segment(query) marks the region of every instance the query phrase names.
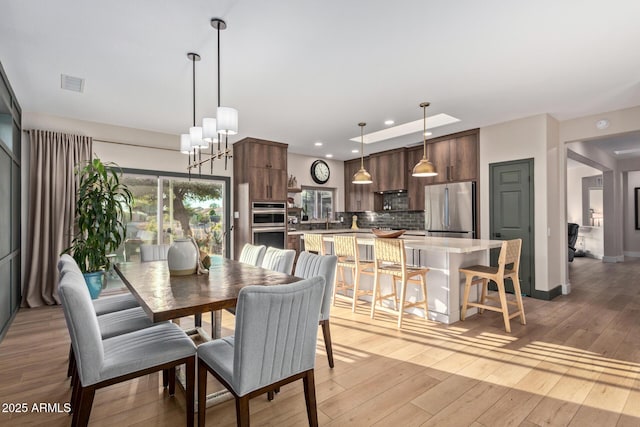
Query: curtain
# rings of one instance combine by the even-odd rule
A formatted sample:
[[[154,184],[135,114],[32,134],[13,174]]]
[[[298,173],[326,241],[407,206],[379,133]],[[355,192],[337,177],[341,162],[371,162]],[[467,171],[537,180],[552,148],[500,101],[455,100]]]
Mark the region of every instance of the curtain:
[[[57,284],[58,278],[57,263],[60,253],[71,244],[74,228],[74,215],[77,183],[74,173],[75,165],[91,159],[92,138],[88,137],[41,130],[29,130],[30,155],[29,160],[29,193],[27,247],[23,262],[25,266],[25,277],[22,301],[22,307],[35,307],[60,303],[57,294]]]

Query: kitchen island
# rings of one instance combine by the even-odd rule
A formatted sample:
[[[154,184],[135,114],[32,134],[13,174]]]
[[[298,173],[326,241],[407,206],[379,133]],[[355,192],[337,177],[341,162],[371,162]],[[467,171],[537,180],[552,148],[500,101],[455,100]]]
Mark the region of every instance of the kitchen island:
[[[424,232],[418,230],[406,233],[400,238],[405,241],[408,263],[428,267],[430,270],[427,276],[429,319],[449,324],[460,320],[461,297],[464,287],[464,276],[459,273],[459,268],[480,264],[489,265],[489,250],[502,246],[502,241],[498,240],[467,239],[424,236]],[[372,259],[375,235],[368,230],[316,230],[308,232],[323,234],[327,252],[332,254],[332,242],[334,234],[356,235],[360,249],[360,253],[363,258]],[[407,290],[407,302],[422,298],[421,292],[418,286],[409,286]],[[361,289],[371,289],[372,283],[370,276],[361,276]],[[380,286],[390,286],[391,282],[388,276],[384,276]],[[423,316],[423,310],[419,308],[413,308],[407,311]],[[469,310],[468,314],[474,313],[478,310],[474,308]],[[290,234],[302,234],[305,232],[290,232]],[[473,293],[472,300],[477,298],[477,293]]]

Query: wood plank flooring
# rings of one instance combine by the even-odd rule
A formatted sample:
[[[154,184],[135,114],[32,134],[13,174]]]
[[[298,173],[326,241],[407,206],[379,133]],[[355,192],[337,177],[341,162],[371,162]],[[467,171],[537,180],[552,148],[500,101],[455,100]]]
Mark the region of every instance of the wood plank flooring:
[[[362,304],[354,315],[347,302],[338,301],[331,318],[335,368],[329,370],[320,333],[316,366],[316,385],[320,426],[327,426],[606,426],[639,426],[640,420],[640,260],[629,259],[624,263],[614,265],[577,257],[570,267],[572,294],[549,301],[525,299],[526,327],[514,319],[511,334],[504,333],[501,314],[488,312],[448,326],[407,315],[404,330],[397,331],[395,316],[380,313],[374,322],[369,319],[367,306]],[[0,347],[0,426],[68,426],[71,418],[64,413],[32,411],[34,403],[64,404],[70,400],[69,380],[65,377],[69,340],[61,307],[20,310]],[[171,398],[162,388],[160,377],[156,374],[100,390],[96,394],[90,421],[91,426],[184,426],[185,401],[181,391]],[[254,426],[306,426],[306,413],[301,381],[284,387],[272,403],[262,396],[251,401],[251,420]],[[233,400],[207,410],[207,426],[232,426],[236,424]],[[12,403],[27,403],[28,413],[6,413]],[[223,316],[227,333],[233,326],[233,317]],[[220,387],[210,378],[210,387]]]

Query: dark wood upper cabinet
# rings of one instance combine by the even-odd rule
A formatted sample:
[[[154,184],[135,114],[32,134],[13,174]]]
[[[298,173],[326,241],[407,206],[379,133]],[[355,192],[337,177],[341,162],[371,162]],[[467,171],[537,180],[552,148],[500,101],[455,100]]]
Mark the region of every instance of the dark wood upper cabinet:
[[[478,178],[478,130],[474,129],[440,138],[432,142],[427,142],[427,151],[429,159],[434,165],[438,174],[438,176],[426,178],[427,184],[433,184],[474,180]]]
[[[361,158],[344,162],[344,170],[345,202],[345,211],[350,212],[354,212],[369,211],[373,210],[374,202],[374,198],[372,184],[353,184],[352,181],[353,175],[360,169],[361,163]],[[364,167],[370,172],[369,158],[364,158]]]
[[[234,187],[242,183],[249,183],[249,197],[251,201],[267,201],[274,200],[287,201],[287,144],[252,138],[246,138],[234,144]]]
[[[430,178],[426,177],[413,177],[412,174],[413,168],[423,157],[423,146],[407,149],[406,158],[407,189],[408,205],[408,210],[424,210],[425,206],[425,190],[424,188]]]
[[[405,168],[401,166],[406,164],[406,148],[392,150],[370,155],[369,158],[369,171],[372,176],[373,183],[370,191],[379,192],[401,190],[407,190],[407,176]]]

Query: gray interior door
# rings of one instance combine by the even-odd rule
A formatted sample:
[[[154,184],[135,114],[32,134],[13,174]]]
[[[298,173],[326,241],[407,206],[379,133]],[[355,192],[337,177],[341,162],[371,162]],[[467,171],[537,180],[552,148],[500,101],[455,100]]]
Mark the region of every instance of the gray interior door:
[[[533,158],[515,161],[490,164],[490,231],[491,239],[498,240],[509,240],[519,238],[523,239],[520,263],[520,278],[522,294],[531,296],[535,288],[534,281],[534,243],[533,239],[534,219]],[[491,261],[493,265],[497,265],[498,250],[492,252]],[[513,292],[513,285],[509,282],[505,284],[509,292]]]

